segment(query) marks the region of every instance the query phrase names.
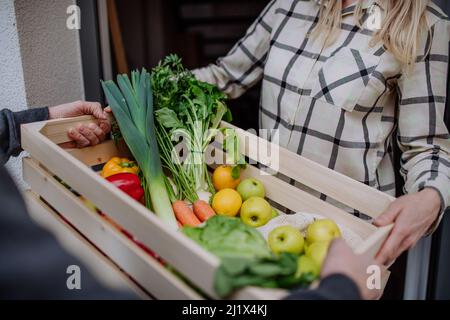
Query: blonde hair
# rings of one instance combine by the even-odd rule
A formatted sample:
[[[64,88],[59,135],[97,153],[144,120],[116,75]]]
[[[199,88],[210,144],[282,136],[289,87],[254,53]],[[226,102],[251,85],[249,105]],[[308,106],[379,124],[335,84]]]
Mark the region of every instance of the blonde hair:
[[[381,29],[375,32],[370,44],[373,46],[381,42],[390,53],[403,65],[405,69],[409,70],[414,66],[418,53],[421,34],[425,29],[430,35],[431,31],[428,26],[425,13],[430,0],[377,0],[376,2],[386,9],[386,15],[381,25]],[[338,33],[341,29],[343,2],[342,0],[321,0],[320,9],[318,22],[312,33],[313,37],[321,34],[325,35],[324,41],[328,45],[335,41]],[[363,9],[363,0],[358,0],[355,9],[355,19],[359,27],[364,14]],[[427,53],[431,49],[428,46]]]

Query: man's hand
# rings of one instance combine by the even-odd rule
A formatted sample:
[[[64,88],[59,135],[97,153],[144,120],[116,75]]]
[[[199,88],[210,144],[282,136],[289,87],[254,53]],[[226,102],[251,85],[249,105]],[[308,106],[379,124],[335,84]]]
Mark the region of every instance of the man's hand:
[[[322,267],[321,276],[322,279],[335,274],[342,274],[353,280],[359,289],[362,299],[376,299],[380,297],[383,292],[380,290],[372,289],[372,290],[367,287],[367,281],[369,274],[367,274],[367,270],[368,266],[376,264],[373,260],[364,255],[356,255],[343,239],[337,239],[332,242],[328,251],[327,257]]]
[[[376,258],[377,262],[384,265],[389,265],[405,251],[414,246],[427,232],[438,217],[441,205],[441,200],[437,191],[430,188],[426,188],[421,192],[401,197],[395,200],[384,213],[377,218],[373,223],[377,226],[385,226],[395,222],[395,225],[389,236],[384,243]]]
[[[96,145],[105,140],[106,136],[110,131],[111,127],[106,115],[100,104],[96,102],[76,101],[78,102],[74,102],[52,107],[49,108],[49,119],[67,118],[85,115],[92,115],[98,119],[98,124],[81,125],[75,128],[70,128],[68,131],[68,137],[75,142],[76,146],[80,148],[92,145]]]

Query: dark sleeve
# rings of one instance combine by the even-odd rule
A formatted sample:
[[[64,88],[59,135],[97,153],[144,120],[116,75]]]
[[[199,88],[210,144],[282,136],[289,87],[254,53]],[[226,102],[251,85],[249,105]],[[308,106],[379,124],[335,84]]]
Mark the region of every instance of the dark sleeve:
[[[18,112],[13,112],[7,109],[0,110],[0,165],[2,165],[8,161],[9,157],[18,155],[22,151],[21,146],[20,128],[21,124],[47,120],[49,116],[47,107],[42,108],[30,109]]]
[[[361,298],[359,291],[355,283],[351,279],[346,276],[340,274],[336,274],[327,277],[322,280],[318,288],[314,290],[300,290],[293,292],[289,297],[288,295],[287,300],[360,300]]]
[[[108,290],[98,283],[85,266],[77,259],[70,255],[63,249],[52,235],[32,222],[26,211],[25,204],[11,178],[4,168],[0,165],[0,201],[1,205],[0,214],[0,300],[22,299],[71,299],[136,299],[135,295],[125,292],[116,292]],[[67,285],[67,279],[71,275],[67,273],[67,268],[72,265],[77,265],[81,271],[80,284],[81,290],[68,290]]]

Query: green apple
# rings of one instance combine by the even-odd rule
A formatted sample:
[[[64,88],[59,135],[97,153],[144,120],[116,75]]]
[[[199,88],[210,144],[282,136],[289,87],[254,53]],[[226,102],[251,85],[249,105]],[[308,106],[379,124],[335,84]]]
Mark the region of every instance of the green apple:
[[[270,232],[268,238],[269,246],[274,253],[279,253],[284,252],[288,253],[301,254],[304,249],[304,238],[300,231],[292,226],[287,225],[285,226],[281,226],[274,229]]]
[[[341,233],[339,228],[335,222],[329,219],[321,219],[323,220],[318,220],[309,225],[306,232],[306,240],[308,243],[321,242],[331,242],[333,239],[341,237]]]
[[[297,271],[295,276],[298,278],[303,274],[311,273],[314,277],[318,277],[320,274],[320,268],[313,259],[308,256],[304,255],[303,255],[298,258],[298,266]]]
[[[238,185],[237,189],[236,189],[241,196],[243,200],[244,201],[252,197],[259,197],[264,198],[265,196],[265,189],[263,185],[259,180],[253,178],[249,178],[244,180]]]
[[[243,202],[240,211],[240,217],[243,222],[247,225],[255,228],[260,227],[266,224],[272,217],[272,208],[268,202],[264,199],[260,197],[252,197]]]
[[[307,249],[306,252],[306,256],[313,260],[317,265],[320,269],[322,266],[324,260],[325,260],[330,242],[316,242],[309,244]]]
[[[279,215],[278,211],[273,208],[272,209],[272,219],[278,217]]]

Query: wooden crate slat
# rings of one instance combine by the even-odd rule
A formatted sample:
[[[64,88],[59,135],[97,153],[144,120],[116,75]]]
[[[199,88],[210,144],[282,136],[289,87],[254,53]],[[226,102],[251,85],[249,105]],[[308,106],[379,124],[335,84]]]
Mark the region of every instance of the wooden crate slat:
[[[215,271],[220,263],[218,258],[203,249],[193,241],[167,225],[143,206],[128,196],[111,184],[96,174],[88,167],[73,157],[40,133],[46,122],[40,122],[22,126],[22,147],[27,151],[37,160],[77,191],[92,202],[100,209],[108,214],[118,223],[131,232],[144,244],[151,248],[172,266],[179,270],[183,270],[186,277],[195,283],[210,296],[214,297],[213,282]]]
[[[89,167],[106,162],[111,156],[123,156],[123,150],[119,150],[111,140],[97,146],[81,149],[64,150],[57,145],[68,141],[67,129],[81,123],[86,124],[97,121],[92,117],[85,116],[73,119],[65,119],[29,124],[22,127],[22,145],[41,166],[48,168],[48,172],[29,159],[24,166],[24,175],[33,179],[33,190],[45,193],[44,198],[60,204],[70,200],[75,201],[72,208],[75,213],[79,210],[90,211],[79,199],[70,198],[67,193],[74,195],[60,185],[49,173],[56,175],[121,225],[137,237],[139,241],[151,248],[166,261],[212,298],[216,297],[213,287],[214,274],[220,263],[219,259],[202,248],[179,232],[170,228],[146,208],[126,195],[92,171]],[[374,217],[380,214],[393,198],[343,175],[299,156],[280,147],[281,173],[362,212]],[[339,209],[274,176],[268,175],[261,175],[262,171],[254,166],[249,166],[242,177],[257,177],[266,187],[268,198],[283,206],[292,210],[321,214],[349,227],[365,239],[355,251],[359,253],[374,256],[393,226],[378,228]],[[249,287],[238,291],[231,298],[236,299],[279,299],[288,293],[283,290],[271,290]],[[244,140],[253,139],[253,143],[245,143],[245,155],[257,154],[259,144],[264,144],[265,140],[223,122],[222,126],[235,129],[243,146]],[[103,233],[97,231],[99,239],[93,243],[106,241]],[[78,215],[74,214],[68,220],[76,220]],[[65,200],[60,200],[55,196],[57,192]],[[132,249],[123,247],[124,253]],[[45,177],[35,173],[40,171]],[[78,223],[85,224],[87,219]],[[119,256],[112,261],[120,260]],[[223,151],[215,150],[219,154]]]
[[[117,264],[103,254],[90,242],[86,240],[85,236],[78,232],[71,226],[56,212],[40,199],[39,195],[28,189],[24,194],[24,199],[26,203],[28,211],[33,218],[33,219],[37,219],[38,223],[44,225],[44,228],[51,230],[61,230],[61,228],[66,236],[69,235],[69,241],[77,241],[81,244],[83,249],[89,252],[85,255],[89,259],[97,259],[103,262],[106,268],[103,272],[114,272],[116,276],[121,278],[120,279],[143,299],[153,299],[153,296],[139,285],[130,279],[128,275],[123,272]]]
[[[126,272],[134,278],[147,290],[154,296],[161,299],[202,299],[199,295],[169,271],[162,266],[123,234],[112,226],[96,213],[89,210],[82,201],[68,190],[30,159],[24,159],[23,167],[24,177],[33,190],[39,190],[39,194],[53,207],[60,212],[85,236],[114,261]]]
[[[118,150],[113,140],[108,140],[101,144],[96,146],[79,149],[66,149],[66,151],[74,157],[88,166],[93,166],[105,163],[111,158],[111,155],[118,156],[122,156]]]
[[[390,203],[396,199],[388,195],[367,185],[354,180],[336,171],[330,169],[294,153],[284,148],[278,146],[230,124],[223,122],[221,128],[230,128],[235,129],[239,138],[243,153],[254,160],[261,162],[269,167],[273,167],[273,164],[268,163],[261,159],[255,159],[258,155],[258,148],[264,146],[268,149],[279,150],[279,166],[278,171],[283,174],[346,205],[358,210],[374,218],[378,217],[390,204]],[[222,138],[219,134],[217,141],[221,142]]]

